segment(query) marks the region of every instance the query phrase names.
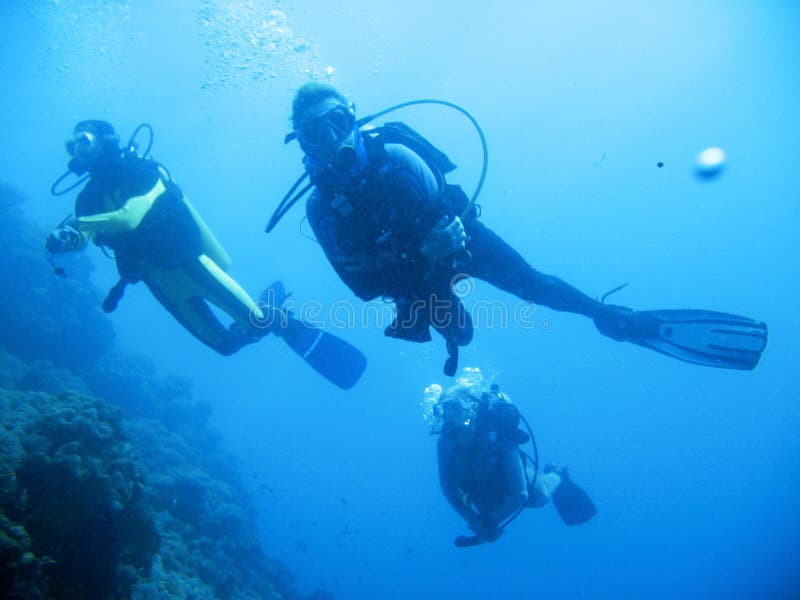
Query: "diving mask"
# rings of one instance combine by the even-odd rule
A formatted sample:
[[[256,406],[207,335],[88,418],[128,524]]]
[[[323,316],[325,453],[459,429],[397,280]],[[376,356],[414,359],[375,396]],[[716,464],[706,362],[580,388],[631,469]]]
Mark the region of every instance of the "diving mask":
[[[343,141],[352,131],[355,124],[355,115],[349,106],[337,105],[322,115],[305,120],[300,126],[297,135],[299,142],[304,149],[314,151],[328,148]]]
[[[98,155],[102,152],[100,137],[88,131],[79,131],[70,139],[65,142],[67,152],[74,158],[82,160]]]
[[[116,134],[99,134],[83,129],[78,129],[73,137],[65,142],[66,151],[73,157],[69,162],[68,170],[78,175],[82,175],[104,163],[110,155],[112,147],[116,148],[119,138]]]

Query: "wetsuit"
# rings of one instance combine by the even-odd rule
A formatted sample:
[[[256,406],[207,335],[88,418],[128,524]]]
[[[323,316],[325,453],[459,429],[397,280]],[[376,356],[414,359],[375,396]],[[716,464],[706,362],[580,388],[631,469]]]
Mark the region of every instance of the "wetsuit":
[[[476,532],[496,533],[501,524],[524,507],[540,507],[546,504],[560,482],[558,475],[552,474],[535,476],[532,466],[524,461],[518,445],[528,441],[528,435],[518,429],[519,416],[514,406],[505,402],[488,402],[481,400],[477,414],[468,424],[448,423],[443,429],[437,444],[438,465],[441,489],[449,503]]]
[[[419,251],[423,240],[443,216],[451,220],[466,208],[468,200],[460,187],[447,184],[441,189],[433,173],[421,157],[403,145],[383,144],[369,136],[363,135],[370,161],[365,176],[352,186],[329,185],[320,177],[306,206],[310,224],[327,257],[345,284],[361,299],[390,298],[397,304],[397,320],[384,332],[390,336],[419,342],[430,340],[429,324],[457,345],[466,345],[472,338],[471,320],[459,299],[452,293],[452,282],[460,276],[477,277],[526,301],[538,303],[557,310],[579,313],[594,318],[603,305],[558,278],[536,271],[509,245],[479,221],[474,211],[463,220],[467,235],[466,252],[431,264]]]
[[[224,355],[231,354],[246,344],[257,340],[265,331],[254,327],[252,318],[264,324],[264,315],[244,290],[225,271],[230,265],[229,258],[175,183],[171,181],[154,161],[133,158],[116,161],[99,172],[95,173],[76,199],[76,227],[82,237],[82,247],[90,240],[113,251],[121,281],[115,288],[119,296],[125,284],[143,281],[161,304],[197,339]],[[228,329],[219,321],[208,306],[209,301],[234,318],[235,323]]]

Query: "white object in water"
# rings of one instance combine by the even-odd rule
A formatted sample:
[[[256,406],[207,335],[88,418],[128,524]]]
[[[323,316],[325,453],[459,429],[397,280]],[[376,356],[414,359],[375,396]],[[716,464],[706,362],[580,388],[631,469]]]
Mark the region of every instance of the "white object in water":
[[[709,147],[700,152],[697,156],[695,162],[695,168],[698,175],[709,178],[717,176],[721,171],[725,164],[726,156],[725,151],[718,147]]]

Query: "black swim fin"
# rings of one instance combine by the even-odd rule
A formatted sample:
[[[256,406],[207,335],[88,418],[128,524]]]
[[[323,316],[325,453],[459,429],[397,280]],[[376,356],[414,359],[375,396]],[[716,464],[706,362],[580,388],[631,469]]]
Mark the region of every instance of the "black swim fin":
[[[367,360],[364,354],[348,342],[320,328],[308,324],[296,318],[289,311],[283,310],[279,323],[270,329],[280,338],[311,367],[333,384],[343,389],[350,389],[359,381],[366,368]],[[276,281],[266,289],[259,299],[263,306],[282,307],[288,295],[281,281]]]
[[[553,503],[563,522],[569,526],[584,524],[597,514],[597,509],[593,502],[586,492],[572,481],[567,473],[561,473],[561,482],[556,489],[552,496]]]
[[[723,368],[751,370],[756,367],[767,342],[767,325],[762,322],[732,314],[696,309],[676,309],[672,310],[635,311],[647,324],[637,336],[629,337],[628,341],[690,363]]]
[[[276,335],[285,341],[293,351],[303,358],[311,367],[335,385],[343,389],[350,389],[356,384],[363,374],[366,368],[367,362],[366,356],[356,348],[344,340],[324,330],[307,324],[289,315],[285,324],[275,330]]]

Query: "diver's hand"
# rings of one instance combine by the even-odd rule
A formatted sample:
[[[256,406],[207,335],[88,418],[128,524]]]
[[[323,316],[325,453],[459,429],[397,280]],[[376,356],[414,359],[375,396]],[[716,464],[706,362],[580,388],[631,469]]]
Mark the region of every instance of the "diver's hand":
[[[657,329],[658,324],[652,321],[647,315],[622,306],[601,304],[597,314],[593,317],[595,325],[602,334],[617,341],[623,341],[640,339],[652,335],[653,328]]]
[[[430,262],[434,262],[439,259],[450,256],[464,249],[466,245],[466,233],[461,219],[457,215],[448,225],[448,217],[445,216],[433,227],[423,242],[420,251]]]
[[[470,524],[470,528],[475,532],[476,536],[480,541],[492,543],[498,539],[502,534],[503,530],[495,524],[483,519],[476,519]]]
[[[53,255],[72,251],[78,249],[81,244],[81,234],[75,229],[69,225],[65,225],[51,232],[46,241],[46,250]]]

